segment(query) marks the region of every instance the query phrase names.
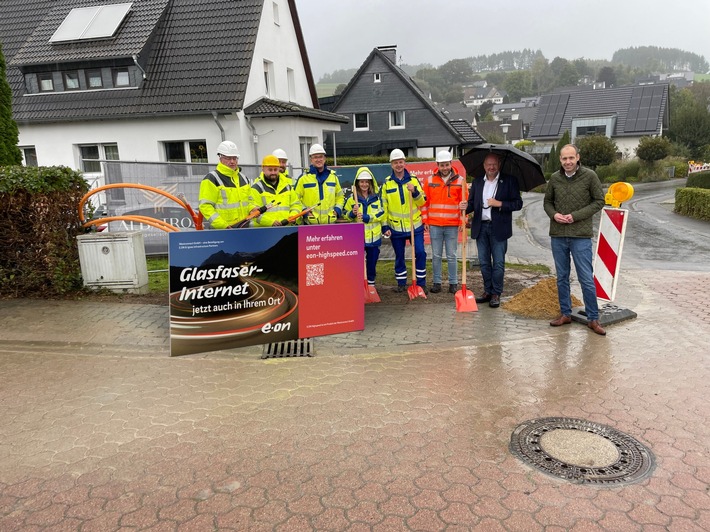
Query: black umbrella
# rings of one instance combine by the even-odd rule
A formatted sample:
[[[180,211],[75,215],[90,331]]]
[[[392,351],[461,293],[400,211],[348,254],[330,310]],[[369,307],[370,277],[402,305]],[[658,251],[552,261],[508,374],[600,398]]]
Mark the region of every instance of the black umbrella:
[[[497,154],[500,158],[501,164],[500,173],[515,176],[518,180],[520,191],[528,191],[546,183],[542,168],[535,158],[509,144],[495,144],[485,143],[476,146],[459,158],[469,175],[476,177],[485,174],[483,163],[487,155],[491,153]]]

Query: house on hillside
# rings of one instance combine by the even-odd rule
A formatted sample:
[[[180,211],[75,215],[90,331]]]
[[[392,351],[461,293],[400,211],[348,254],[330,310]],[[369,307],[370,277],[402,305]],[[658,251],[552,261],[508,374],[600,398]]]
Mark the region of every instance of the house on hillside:
[[[469,107],[479,107],[487,102],[491,102],[494,104],[502,104],[508,92],[494,87],[483,86],[485,87],[472,86],[474,87],[464,88],[464,104]]]
[[[83,171],[89,177],[101,174],[101,160],[141,161],[171,163],[217,163],[216,146],[224,139],[235,141],[240,149],[240,164],[258,164],[262,157],[278,147],[287,150],[293,165],[306,165],[309,145],[322,142],[324,131],[338,131],[347,118],[319,110],[315,87],[294,0],[201,0],[198,4],[189,0],[5,0],[2,4],[0,31],[13,98],[13,115],[19,126],[19,141],[27,164],[64,165]]]
[[[565,132],[569,130],[572,142],[580,137],[591,134],[603,134],[615,141],[621,153],[633,154],[642,136],[660,136],[669,126],[669,92],[668,83],[658,85],[628,86],[606,89],[550,94],[541,97],[537,114],[530,130],[528,138],[540,142],[556,143]]]
[[[347,116],[351,122],[328,140],[327,150],[338,155],[371,155],[386,154],[395,148],[402,149],[408,157],[433,157],[437,149],[450,149],[457,156],[463,148],[485,142],[465,120],[457,120],[455,125],[428,99],[410,77],[396,65],[396,47],[374,48],[340,96],[329,109],[335,113]]]

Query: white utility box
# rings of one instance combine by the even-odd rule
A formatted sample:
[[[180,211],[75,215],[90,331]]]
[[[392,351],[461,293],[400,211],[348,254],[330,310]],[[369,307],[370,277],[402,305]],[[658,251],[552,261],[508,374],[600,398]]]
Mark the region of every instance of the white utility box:
[[[106,288],[115,292],[143,294],[149,292],[147,267],[143,234],[137,230],[132,232],[94,233],[77,236],[79,256],[84,286],[95,288]]]

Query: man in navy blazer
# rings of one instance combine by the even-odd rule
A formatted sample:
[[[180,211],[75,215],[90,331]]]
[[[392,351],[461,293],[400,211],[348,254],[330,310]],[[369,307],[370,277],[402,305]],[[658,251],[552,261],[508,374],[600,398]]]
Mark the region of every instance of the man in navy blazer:
[[[507,241],[512,235],[512,212],[520,210],[523,205],[517,178],[500,172],[500,160],[498,155],[491,153],[484,160],[485,175],[474,179],[471,185],[466,214],[474,213],[471,223],[471,237],[476,240],[485,293],[475,299],[477,303],[488,302],[490,307],[496,308],[500,306],[500,297],[503,291],[505,262],[505,255],[507,251]]]

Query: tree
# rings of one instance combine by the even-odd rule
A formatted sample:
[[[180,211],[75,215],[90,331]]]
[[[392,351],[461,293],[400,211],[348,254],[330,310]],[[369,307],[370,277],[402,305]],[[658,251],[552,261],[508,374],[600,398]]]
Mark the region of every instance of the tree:
[[[559,156],[560,153],[562,148],[567,145],[571,142],[570,138],[570,134],[569,130],[565,130],[565,131],[560,139],[557,144],[556,151],[556,152]]]
[[[686,146],[693,158],[700,158],[704,156],[704,146],[710,144],[710,113],[708,109],[708,101],[704,99],[704,87],[700,87],[695,91],[684,89],[679,90],[672,86],[669,91],[670,101],[670,127],[668,133],[670,140],[677,144]]]
[[[2,49],[2,45],[0,42],[0,166],[5,165],[20,165],[22,162],[22,154],[18,147],[19,134],[17,125],[12,116],[12,94],[11,89],[6,77],[6,65]]]
[[[595,134],[582,137],[577,140],[576,144],[580,152],[580,160],[582,164],[591,168],[596,168],[597,166],[608,165],[614,161],[616,157],[618,149],[614,141],[604,135]]]
[[[551,149],[550,153],[547,159],[546,164],[545,170],[549,172],[554,172],[560,168],[560,163],[558,154],[555,146],[553,145]]]
[[[348,85],[344,83],[340,83],[336,88],[333,95],[336,96],[340,95],[344,91],[347,86]]]
[[[604,82],[606,88],[611,88],[615,86],[617,82],[616,74],[615,69],[609,66],[606,66],[601,68],[597,76],[597,82]]]
[[[640,139],[635,151],[638,158],[646,162],[651,162],[663,159],[669,155],[671,147],[670,142],[666,137],[655,137],[645,136]]]
[[[503,85],[503,89],[508,93],[512,102],[518,102],[523,97],[533,95],[532,85],[530,73],[527,71],[516,71],[511,73],[507,76]]]
[[[449,84],[463,83],[469,81],[473,75],[473,71],[470,62],[464,59],[454,59],[445,63],[438,68],[439,75],[444,83]]]
[[[562,67],[562,69],[559,74],[558,73],[556,84],[561,87],[572,86],[576,86],[578,83],[580,75],[574,65],[568,62]]]
[[[536,94],[541,95],[549,92],[553,87],[554,76],[547,60],[544,56],[540,56],[535,60],[531,69],[532,87]]]

